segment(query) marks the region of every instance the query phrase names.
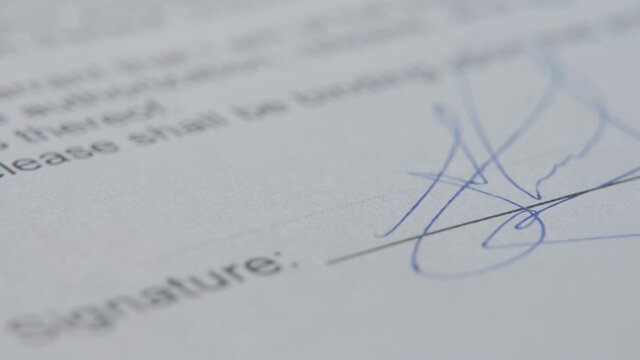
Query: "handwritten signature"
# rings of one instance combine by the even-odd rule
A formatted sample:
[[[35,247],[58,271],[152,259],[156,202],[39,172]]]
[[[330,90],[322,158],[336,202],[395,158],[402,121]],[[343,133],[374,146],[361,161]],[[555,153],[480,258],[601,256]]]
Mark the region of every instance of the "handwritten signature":
[[[457,88],[466,119],[470,125],[472,135],[486,154],[484,158],[473,151],[463,135],[463,120],[449,104],[441,103],[434,106],[434,113],[439,122],[450,132],[452,140],[447,156],[438,171],[429,173],[413,172],[408,174],[430,181],[429,186],[395,224],[379,237],[387,237],[395,233],[422,206],[429,206],[434,192],[444,186],[453,187],[454,192],[427,221],[420,238],[415,243],[411,257],[411,265],[415,272],[425,276],[445,278],[467,277],[481,274],[503,268],[523,259],[544,244],[574,243],[581,241],[640,237],[640,233],[620,234],[608,234],[596,236],[549,240],[548,235],[552,229],[548,229],[545,220],[545,214],[570,202],[583,195],[579,193],[533,208],[525,206],[514,198],[513,193],[530,201],[546,201],[544,185],[554,178],[560,176],[569,164],[589,160],[607,132],[617,132],[630,140],[632,144],[640,145],[640,132],[610,112],[597,87],[584,76],[568,68],[560,58],[546,49],[539,49],[542,61],[538,61],[545,76],[546,86],[527,115],[513,122],[518,126],[498,143],[492,142],[476,105],[476,95],[473,90],[466,70],[461,67],[454,67]],[[426,237],[446,214],[451,207],[465,195],[471,193],[497,200],[519,210],[510,215],[481,239],[480,248],[486,251],[509,248],[514,250],[503,257],[491,258],[488,262],[474,268],[457,271],[437,271],[424,253],[430,240]],[[503,159],[545,116],[549,116],[550,109],[558,100],[560,95],[567,96],[592,115],[596,122],[595,129],[578,147],[548,165],[543,175],[525,181],[530,183],[529,189],[518,180]],[[599,186],[606,187],[640,173],[640,162],[635,167],[627,168],[622,173],[610,174]],[[462,161],[472,168],[472,173],[469,177],[451,176],[453,161]],[[505,243],[496,241],[499,235],[504,237],[513,229],[517,235],[534,241]],[[499,180],[508,184],[499,193],[488,191],[489,185]],[[495,174],[493,180],[488,173],[489,168]]]

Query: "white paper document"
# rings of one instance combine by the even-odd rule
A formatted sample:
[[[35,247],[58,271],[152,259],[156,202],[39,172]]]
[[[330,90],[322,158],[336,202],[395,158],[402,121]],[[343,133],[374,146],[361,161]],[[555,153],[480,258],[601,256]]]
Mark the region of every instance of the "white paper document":
[[[640,355],[640,110],[640,5],[637,1],[551,0],[189,1],[4,1],[0,18],[0,359],[453,359],[638,359]]]

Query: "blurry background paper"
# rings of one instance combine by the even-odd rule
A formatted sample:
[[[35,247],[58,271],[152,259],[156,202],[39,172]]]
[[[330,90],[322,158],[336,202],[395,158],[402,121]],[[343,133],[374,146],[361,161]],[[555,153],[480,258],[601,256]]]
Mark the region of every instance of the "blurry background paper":
[[[639,118],[640,6],[636,1],[543,0],[251,1],[3,1],[0,13],[0,238],[0,359],[637,359],[639,352],[640,257],[640,122]]]

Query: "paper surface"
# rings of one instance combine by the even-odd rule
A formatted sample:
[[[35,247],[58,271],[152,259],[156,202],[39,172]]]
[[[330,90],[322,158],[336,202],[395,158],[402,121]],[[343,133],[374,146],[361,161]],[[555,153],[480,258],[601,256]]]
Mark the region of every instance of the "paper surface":
[[[640,285],[640,116],[636,107],[640,93],[640,5],[634,1],[337,1],[86,1],[5,3],[0,17],[0,276],[0,359],[637,359],[638,353]]]

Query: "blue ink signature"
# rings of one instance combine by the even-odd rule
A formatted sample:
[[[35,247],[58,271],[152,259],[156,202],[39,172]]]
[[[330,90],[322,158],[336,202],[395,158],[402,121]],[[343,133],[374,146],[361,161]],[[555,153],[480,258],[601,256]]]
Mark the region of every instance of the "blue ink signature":
[[[548,211],[576,199],[580,194],[563,198],[539,208],[529,208],[510,197],[487,191],[482,187],[491,184],[486,171],[492,167],[513,190],[531,200],[545,201],[542,189],[544,184],[561,173],[564,168],[571,163],[586,159],[602,141],[605,132],[616,130],[636,143],[640,143],[640,132],[610,112],[597,87],[586,78],[574,71],[569,71],[561,59],[546,49],[539,49],[543,59],[541,67],[548,80],[544,89],[530,112],[519,122],[519,126],[497,145],[490,141],[483,122],[476,107],[475,97],[464,68],[458,66],[453,68],[464,113],[488,158],[481,160],[472,151],[463,137],[462,119],[449,104],[440,103],[434,106],[434,113],[439,122],[451,133],[452,143],[444,162],[437,172],[429,173],[412,172],[408,174],[430,181],[429,186],[393,226],[379,237],[386,237],[395,233],[429,198],[436,189],[443,185],[452,186],[455,191],[426,223],[422,233],[423,237],[418,238],[412,251],[411,264],[415,272],[425,276],[447,278],[474,276],[506,267],[530,255],[541,245],[553,244],[576,243],[584,241],[619,239],[640,237],[640,233],[609,235],[553,240],[547,239],[548,229],[542,216]],[[473,269],[454,272],[440,272],[432,270],[429,263],[419,260],[419,254],[428,238],[424,238],[445,214],[449,208],[465,194],[470,192],[501,201],[519,210],[500,223],[481,243],[482,250],[511,248],[520,250],[507,257]],[[540,121],[557,99],[560,93],[567,95],[590,113],[596,116],[597,126],[580,147],[567,154],[549,167],[546,173],[533,181],[532,189],[528,189],[514,178],[502,158]],[[534,241],[502,244],[494,244],[497,236],[512,227],[516,232],[528,230],[535,235]],[[456,157],[462,157],[472,168],[472,174],[466,178],[449,175],[451,166]],[[604,187],[640,173],[640,165],[615,175],[599,186]]]

